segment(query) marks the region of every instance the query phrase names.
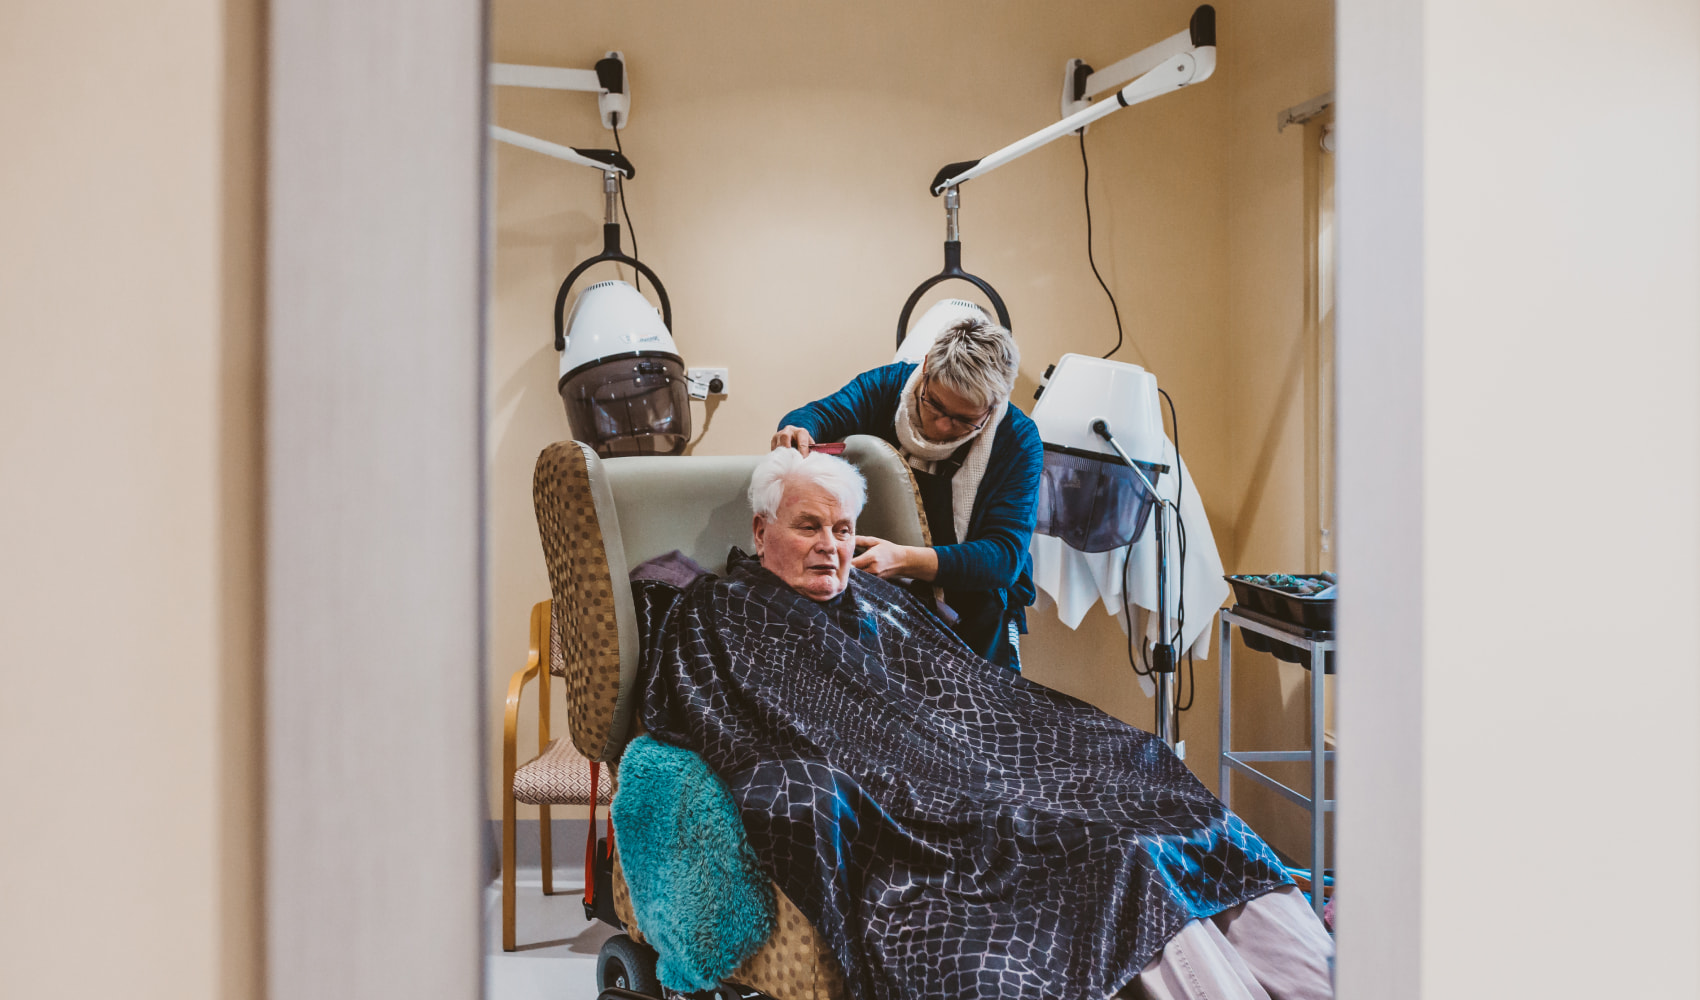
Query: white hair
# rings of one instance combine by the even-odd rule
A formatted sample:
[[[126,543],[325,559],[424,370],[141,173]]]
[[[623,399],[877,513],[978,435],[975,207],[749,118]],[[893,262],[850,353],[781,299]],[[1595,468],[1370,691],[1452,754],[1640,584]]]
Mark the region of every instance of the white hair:
[[[819,452],[811,452],[806,458],[792,447],[776,448],[758,464],[752,476],[748,492],[748,499],[754,512],[769,520],[775,519],[787,484],[797,482],[813,483],[831,493],[852,519],[858,517],[866,500],[866,487],[864,477],[852,464],[838,457]]]
[[[1014,388],[1019,369],[1020,353],[1011,333],[1005,328],[984,318],[984,316],[961,319],[944,330],[931,344],[926,355],[926,369],[929,376],[961,395],[973,405],[988,409],[1008,398]]]

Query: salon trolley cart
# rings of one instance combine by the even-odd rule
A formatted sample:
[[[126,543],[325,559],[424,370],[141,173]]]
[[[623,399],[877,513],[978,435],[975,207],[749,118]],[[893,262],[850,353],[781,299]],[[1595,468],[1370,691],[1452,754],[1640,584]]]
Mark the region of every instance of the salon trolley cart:
[[[1335,801],[1325,797],[1326,764],[1334,761],[1335,751],[1324,748],[1324,672],[1332,672],[1335,646],[1334,632],[1305,628],[1238,606],[1220,610],[1220,798],[1230,806],[1230,776],[1236,770],[1308,811],[1311,818],[1311,894],[1313,907],[1320,915],[1325,902],[1324,814],[1335,810]],[[1299,653],[1307,670],[1310,699],[1309,749],[1298,750],[1253,751],[1232,749],[1232,630],[1236,625],[1243,631],[1280,643]],[[1261,772],[1254,765],[1270,762],[1295,762],[1310,761],[1310,787],[1307,795]]]

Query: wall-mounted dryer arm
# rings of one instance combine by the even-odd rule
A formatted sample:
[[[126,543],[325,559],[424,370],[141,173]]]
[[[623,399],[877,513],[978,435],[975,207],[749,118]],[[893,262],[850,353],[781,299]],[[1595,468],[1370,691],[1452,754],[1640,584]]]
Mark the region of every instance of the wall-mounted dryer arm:
[[[1215,12],[1213,7],[1204,4],[1195,10],[1188,28],[1096,72],[1081,58],[1066,61],[1060,113],[1066,117],[1089,106],[1091,99],[1107,91],[1121,87],[1151,71],[1160,63],[1177,54],[1215,45]]]
[[[909,320],[922,295],[931,288],[947,280],[961,280],[973,284],[990,299],[999,324],[1008,329],[1013,329],[1008,311],[1001,297],[988,281],[963,270],[961,266],[961,247],[958,215],[959,207],[959,191],[952,189],[946,192],[944,199],[946,210],[946,240],[944,244],[944,267],[942,271],[924,281],[910,294],[901,311],[897,324],[897,348],[901,351],[909,332]]]
[[[603,174],[605,218],[603,227],[604,245],[601,253],[579,263],[568,275],[559,288],[555,306],[555,346],[557,351],[565,350],[565,307],[569,290],[575,281],[593,265],[604,261],[629,265],[652,282],[660,301],[664,327],[671,331],[671,310],[669,298],[659,278],[647,265],[623,252],[618,221],[620,177],[635,178],[635,167],[628,158],[616,150],[598,149],[582,149],[564,146],[491,124],[490,133],[493,138],[567,162],[596,169]]]
[[[1114,112],[1208,79],[1216,64],[1214,10],[1207,4],[1195,10],[1190,28],[1122,61],[1138,67],[1150,65],[1143,73],[1107,98],[1080,110],[1049,126],[977,160],[951,164],[942,169],[932,182],[931,191],[936,196],[953,187],[980,176]]]
[[[603,126],[610,129],[623,128],[628,124],[630,109],[630,90],[623,53],[610,50],[591,70],[495,63],[491,65],[489,78],[491,86],[508,86],[596,93]]]
[[[597,164],[604,174],[605,219],[603,227],[604,245],[602,252],[579,263],[567,276],[559,287],[554,310],[555,350],[564,351],[566,344],[566,317],[565,310],[569,290],[579,277],[595,264],[606,262],[629,265],[652,282],[661,305],[662,321],[668,332],[672,330],[670,300],[663,284],[654,271],[637,259],[623,253],[617,214],[618,182],[619,170]],[[616,157],[630,170],[630,162],[618,154],[611,154]],[[586,150],[585,153],[600,154],[611,153],[605,150]]]
[[[600,149],[580,149],[557,144],[498,126],[490,125],[490,134],[494,139],[568,162],[606,172],[618,173],[627,178],[635,177],[635,168],[623,154],[612,150]]]
[[[599,76],[594,69],[588,70],[528,65],[495,63],[490,66],[490,85],[495,86],[508,86],[596,93],[603,89]]]

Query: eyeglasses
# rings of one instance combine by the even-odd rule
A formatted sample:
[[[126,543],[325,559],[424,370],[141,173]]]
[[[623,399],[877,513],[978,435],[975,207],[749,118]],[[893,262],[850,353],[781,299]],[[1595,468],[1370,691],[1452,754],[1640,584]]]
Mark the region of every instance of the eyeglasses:
[[[917,395],[921,404],[935,418],[944,420],[968,433],[978,431],[985,425],[991,414],[990,408],[977,418],[964,417],[951,412],[936,402],[927,394],[926,389],[930,384],[930,376],[928,376],[917,389]]]

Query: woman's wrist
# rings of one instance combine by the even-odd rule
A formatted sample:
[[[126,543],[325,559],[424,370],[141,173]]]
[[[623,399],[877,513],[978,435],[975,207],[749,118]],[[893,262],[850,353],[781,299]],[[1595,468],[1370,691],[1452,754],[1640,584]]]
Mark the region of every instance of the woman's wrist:
[[[905,546],[903,554],[904,562],[904,577],[930,582],[936,578],[938,567],[938,559],[936,550],[930,547],[920,546]]]

